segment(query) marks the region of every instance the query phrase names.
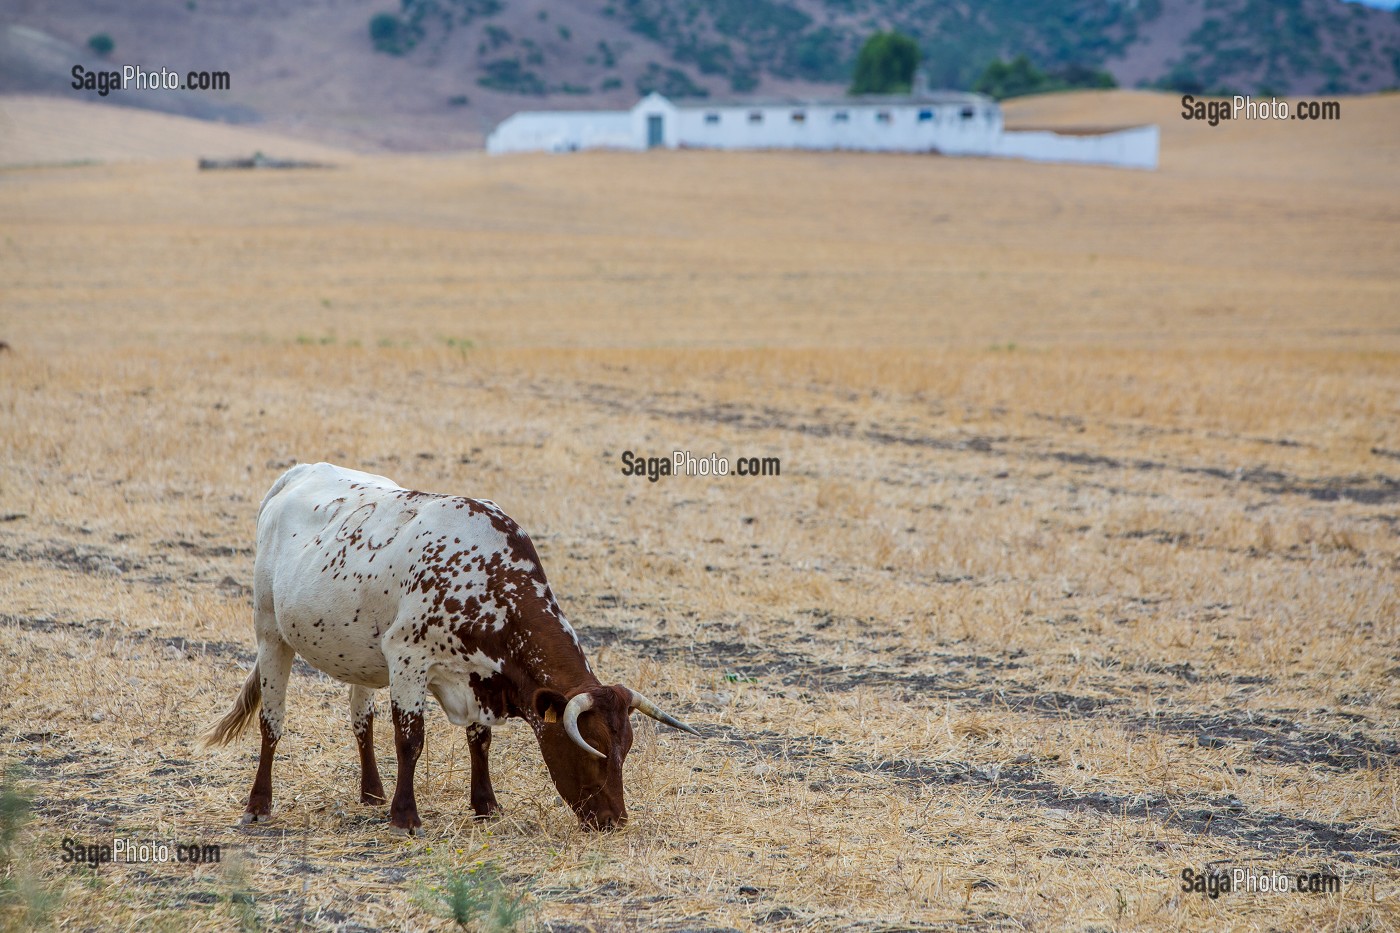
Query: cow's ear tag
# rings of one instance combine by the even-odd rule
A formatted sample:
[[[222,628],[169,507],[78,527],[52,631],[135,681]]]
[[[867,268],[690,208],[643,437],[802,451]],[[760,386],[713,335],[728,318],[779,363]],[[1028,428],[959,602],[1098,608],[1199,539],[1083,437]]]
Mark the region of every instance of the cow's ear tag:
[[[557,723],[560,719],[552,706],[544,712],[544,721],[548,723]]]

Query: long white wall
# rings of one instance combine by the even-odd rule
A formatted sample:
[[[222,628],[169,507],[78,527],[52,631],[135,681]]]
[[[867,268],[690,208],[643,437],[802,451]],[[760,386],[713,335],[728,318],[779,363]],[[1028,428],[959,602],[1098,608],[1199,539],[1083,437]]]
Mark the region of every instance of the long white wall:
[[[993,155],[1038,161],[1101,164],[1151,170],[1158,168],[1159,127],[1151,125],[1092,135],[1057,134],[1051,131],[1007,131],[1002,134]]]
[[[581,112],[520,112],[503,121],[487,138],[487,151],[494,154],[514,152],[541,151],[559,152],[593,148],[616,148],[627,149],[644,148],[636,143],[633,111],[585,111]]]
[[[503,121],[487,139],[487,151],[493,153],[536,151],[560,152],[594,148],[644,149],[653,144],[666,148],[846,150],[918,152],[1017,158],[1039,161],[1101,164],[1150,170],[1158,167],[1159,129],[1152,125],[1098,134],[1078,135],[1041,131],[1005,131],[999,106],[984,98],[950,96],[936,102],[880,101],[825,102],[807,105],[777,103],[678,107],[658,94],[650,94],[629,111],[553,112],[521,112]]]

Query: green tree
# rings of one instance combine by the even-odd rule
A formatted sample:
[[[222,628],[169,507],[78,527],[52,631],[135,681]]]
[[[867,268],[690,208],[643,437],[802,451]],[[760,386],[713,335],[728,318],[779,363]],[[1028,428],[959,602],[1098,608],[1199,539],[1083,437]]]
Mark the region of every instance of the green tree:
[[[91,51],[100,56],[107,56],[113,51],[115,44],[113,39],[107,33],[99,33],[90,37],[87,43]]]
[[[920,52],[917,43],[910,37],[893,31],[875,33],[864,43],[858,55],[849,94],[880,94],[907,93],[911,88],[914,75],[920,61]]]

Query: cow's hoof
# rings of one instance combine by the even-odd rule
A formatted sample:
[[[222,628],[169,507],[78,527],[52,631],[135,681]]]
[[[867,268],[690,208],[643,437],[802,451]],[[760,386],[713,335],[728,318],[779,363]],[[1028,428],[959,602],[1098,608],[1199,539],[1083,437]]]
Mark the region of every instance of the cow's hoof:
[[[390,833],[397,836],[410,837],[420,837],[425,835],[421,826],[413,827],[401,827],[390,824],[389,829]]]
[[[260,822],[268,822],[271,818],[270,814],[259,814],[250,812],[246,812],[241,816],[240,823],[244,825]]]

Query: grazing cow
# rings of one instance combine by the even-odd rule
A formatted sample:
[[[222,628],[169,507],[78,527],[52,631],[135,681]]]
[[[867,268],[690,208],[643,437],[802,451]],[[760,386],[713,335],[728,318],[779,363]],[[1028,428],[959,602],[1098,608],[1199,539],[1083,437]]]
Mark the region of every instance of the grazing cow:
[[[674,728],[699,734],[626,686],[600,684],[556,601],[529,536],[491,501],[410,491],[383,477],[323,463],[295,465],[274,483],[259,508],[253,593],[257,660],[231,710],[202,736],[206,745],[224,745],[241,733],[261,704],[261,756],[243,822],[267,819],[272,809],[271,769],[277,743],[283,734],[286,685],[295,655],[350,686],[350,716],[361,759],[361,802],[382,803],[386,800],[373,753],[373,689],[389,686],[399,775],[389,817],[392,828],[412,834],[421,826],[414,794],[414,768],[423,746],[425,705],[431,692],[451,723],[465,727],[469,738],[472,810],[482,819],[498,809],[487,767],[492,727],[510,717],[524,718],[534,732],[555,786],[586,828],[612,828],[626,820],[621,771],[633,739],[629,716],[634,709]]]

